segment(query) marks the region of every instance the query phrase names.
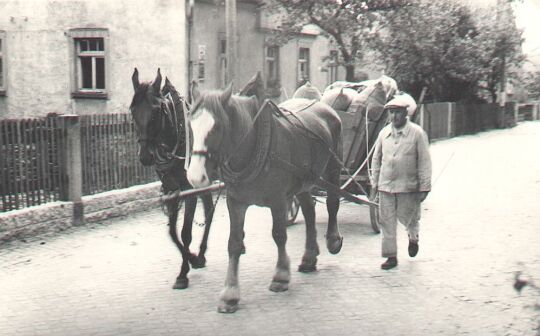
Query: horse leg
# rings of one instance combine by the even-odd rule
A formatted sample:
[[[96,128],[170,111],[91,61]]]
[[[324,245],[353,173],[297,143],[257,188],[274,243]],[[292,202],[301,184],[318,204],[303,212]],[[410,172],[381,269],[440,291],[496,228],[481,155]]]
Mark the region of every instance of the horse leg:
[[[200,197],[204,205],[205,221],[205,225],[203,237],[199,248],[199,252],[196,263],[192,262],[192,266],[195,268],[200,268],[204,267],[206,262],[205,253],[207,249],[207,243],[209,235],[210,228],[212,223],[214,212],[214,206],[211,194],[205,194]]]
[[[284,197],[283,201],[272,206],[271,209],[273,219],[272,236],[277,246],[278,252],[278,258],[274,275],[269,290],[276,292],[280,292],[288,290],[288,286],[290,279],[290,260],[287,254],[286,249],[287,233],[286,229],[287,223],[287,215],[288,205]]]
[[[188,261],[192,264],[193,268],[200,268],[197,256],[190,252],[190,245],[192,241],[192,231],[193,221],[196,209],[197,201],[197,197],[190,197],[185,200],[184,219],[182,231],[181,233],[182,241],[187,252],[188,257]]]
[[[343,238],[340,234],[337,222],[337,215],[339,208],[339,195],[335,193],[328,191],[326,204],[329,218],[328,219],[328,224],[326,236],[327,249],[330,253],[335,254],[339,253],[343,244]],[[334,160],[330,160],[327,170],[326,179],[331,183],[339,187],[340,179],[340,171],[339,164]]]
[[[189,283],[187,276],[189,269],[188,256],[188,252],[179,240],[178,238],[177,229],[178,207],[179,199],[176,197],[172,199],[165,202],[168,211],[169,219],[169,234],[172,240],[175,244],[180,252],[182,256],[182,264],[179,276],[177,276],[175,284],[173,285],[173,289],[184,289],[188,287]]]
[[[218,307],[218,312],[225,313],[234,313],[238,308],[238,303],[240,299],[240,292],[238,284],[238,274],[239,258],[243,251],[245,250],[243,241],[244,235],[244,229],[245,215],[248,205],[238,201],[229,195],[227,198],[227,204],[230,220],[230,233],[228,243],[228,247],[229,261],[227,274],[224,287],[220,294],[220,303]]]
[[[317,257],[320,253],[317,241],[317,233],[315,223],[316,214],[315,213],[315,206],[310,193],[308,192],[304,192],[297,195],[306,224],[306,236],[305,251],[301,263],[298,268],[298,271],[303,272],[311,272],[316,271]]]

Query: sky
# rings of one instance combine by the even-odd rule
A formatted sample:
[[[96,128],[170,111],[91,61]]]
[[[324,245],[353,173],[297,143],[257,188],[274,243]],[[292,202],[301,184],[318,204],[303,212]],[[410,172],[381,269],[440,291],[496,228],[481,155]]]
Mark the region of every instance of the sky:
[[[522,47],[523,51],[526,55],[528,60],[525,65],[526,69],[536,70],[540,71],[540,0],[516,0],[514,3],[514,11],[518,28],[523,29],[523,38],[525,39]],[[461,0],[472,6],[478,6],[495,5],[498,0]]]
[[[516,4],[515,11],[517,27],[524,29],[523,36],[525,40],[523,46],[523,51],[527,56],[528,60],[535,64],[535,68],[540,72],[540,0],[524,0],[520,3]]]

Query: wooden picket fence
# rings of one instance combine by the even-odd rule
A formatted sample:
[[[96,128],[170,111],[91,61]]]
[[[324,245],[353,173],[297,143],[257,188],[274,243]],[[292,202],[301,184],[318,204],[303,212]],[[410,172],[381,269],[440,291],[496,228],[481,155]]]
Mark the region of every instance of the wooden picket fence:
[[[144,167],[139,161],[137,156],[138,148],[137,140],[133,122],[128,114],[104,114],[100,115],[88,115],[80,117],[81,143],[82,167],[82,189],[83,195],[89,195],[111,190],[124,188],[139,184],[151,182],[156,180],[156,172],[150,167]]]
[[[0,120],[0,211],[7,211],[45,203],[61,199],[61,194],[66,181],[62,172],[62,166],[65,141],[65,132],[62,126],[63,120],[59,118],[42,118],[44,119]]]
[[[0,213],[59,200],[69,200],[69,188],[74,179],[69,179],[70,163],[67,153],[68,149],[67,123],[65,118],[61,116],[16,120],[0,120]],[[70,155],[80,155],[80,167],[82,195],[88,195],[150,182],[158,180],[152,167],[143,167],[138,160],[137,155],[138,148],[134,126],[128,114],[105,114],[76,117],[78,137],[80,137],[80,146]]]
[[[472,134],[477,132],[491,129],[513,127],[520,120],[519,115],[519,104],[515,102],[507,102],[504,107],[494,104],[473,104],[441,102],[443,103],[431,103],[421,105],[417,121],[427,133],[430,140],[442,139],[467,134]]]

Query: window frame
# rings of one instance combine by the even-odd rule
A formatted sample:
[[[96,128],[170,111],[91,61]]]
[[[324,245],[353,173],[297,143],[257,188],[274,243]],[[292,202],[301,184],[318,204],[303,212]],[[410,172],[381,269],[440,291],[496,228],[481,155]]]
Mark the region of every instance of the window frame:
[[[265,60],[264,67],[266,80],[266,84],[267,88],[273,88],[280,87],[281,83],[280,68],[280,47],[277,45],[266,45],[264,50]],[[274,77],[270,71],[270,63],[272,63],[274,71],[273,72]],[[271,56],[269,54],[269,50],[274,50],[275,54]],[[269,83],[273,81],[276,83]]]
[[[71,63],[70,61],[71,83],[71,98],[107,99],[110,85],[109,50],[109,32],[107,28],[75,28],[69,30]],[[83,57],[87,57],[92,59],[92,88],[82,88],[82,72],[80,60]],[[103,42],[103,51],[83,51],[79,50],[79,41],[85,39],[101,39]],[[104,61],[104,88],[100,89],[96,88],[96,59],[101,57]]]
[[[6,96],[7,88],[7,74],[6,53],[7,55],[6,49],[7,51],[6,42],[6,32],[2,30],[0,30],[0,61],[1,59],[0,66],[0,96]]]
[[[227,66],[227,42],[225,34],[220,33],[218,37],[218,68],[219,72],[218,73],[218,88],[225,88],[228,84],[228,80],[227,76],[228,72]]]
[[[310,77],[311,73],[310,68],[311,57],[310,52],[310,48],[308,47],[299,47],[298,50],[298,81],[301,82],[304,80],[311,80]],[[302,53],[303,51],[307,51],[307,59],[305,58],[300,58],[302,57]],[[303,71],[302,70],[302,65],[305,65],[305,70],[306,68],[305,74],[308,76],[305,76]]]
[[[338,80],[338,64],[339,54],[338,50],[332,49],[331,49],[329,53],[329,60],[328,64],[329,74],[329,84],[331,84]]]

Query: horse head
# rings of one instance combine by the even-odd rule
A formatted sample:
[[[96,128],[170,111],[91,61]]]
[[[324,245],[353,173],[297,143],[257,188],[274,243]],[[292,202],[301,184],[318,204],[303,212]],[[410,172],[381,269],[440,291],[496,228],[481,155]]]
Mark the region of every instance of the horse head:
[[[253,127],[253,118],[259,107],[258,99],[254,96],[249,97],[232,95],[232,83],[223,91],[218,91],[199,93],[196,85],[191,89],[195,101],[189,114],[190,123],[193,139],[191,158],[187,172],[188,181],[195,187],[208,186],[212,181],[218,178],[219,169],[225,162],[229,163],[236,160],[242,160],[242,154],[249,151],[252,147],[253,143],[252,137],[255,136],[250,131]]]
[[[192,85],[192,92],[193,106],[189,114],[191,131],[193,136],[191,158],[187,172],[188,181],[195,187],[203,187],[209,185],[211,181],[217,177],[217,169],[220,162],[220,148],[222,143],[225,139],[225,124],[228,123],[227,116],[224,105],[227,105],[232,95],[232,84],[223,92],[217,92],[199,93],[197,85]]]
[[[163,111],[166,106],[166,102],[160,91],[162,78],[159,68],[154,82],[139,82],[138,71],[135,67],[132,79],[134,90],[134,95],[130,107],[131,114],[133,118],[138,135],[139,151],[138,155],[141,163],[146,166],[153,164],[155,159],[154,154],[160,131],[161,126],[163,122]]]

